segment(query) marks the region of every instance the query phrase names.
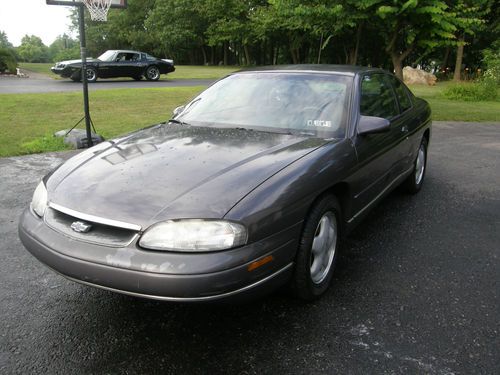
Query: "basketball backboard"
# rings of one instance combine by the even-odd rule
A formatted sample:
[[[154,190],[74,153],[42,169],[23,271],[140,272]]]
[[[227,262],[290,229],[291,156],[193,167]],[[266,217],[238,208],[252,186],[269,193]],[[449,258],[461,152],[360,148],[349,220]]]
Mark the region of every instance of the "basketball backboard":
[[[46,0],[47,5],[54,5],[73,6],[77,6],[83,4],[83,0]],[[127,6],[127,0],[112,0],[111,3],[111,8],[126,8]]]

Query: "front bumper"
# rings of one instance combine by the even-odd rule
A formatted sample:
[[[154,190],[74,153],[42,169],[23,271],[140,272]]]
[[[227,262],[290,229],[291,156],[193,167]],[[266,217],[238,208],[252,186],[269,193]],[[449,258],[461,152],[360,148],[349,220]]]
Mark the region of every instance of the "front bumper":
[[[22,215],[19,226],[19,236],[26,249],[39,260],[50,268],[74,281],[121,293],[153,299],[184,302],[199,302],[226,299],[244,299],[265,294],[284,284],[291,276],[297,242],[293,238],[292,233],[297,233],[295,226],[262,241],[236,249],[207,254],[186,254],[151,251],[138,248],[135,241],[126,247],[116,248],[96,245],[76,240],[53,230],[28,209]],[[248,264],[271,254],[274,260],[249,272]],[[155,259],[153,263],[143,263],[147,260]],[[123,262],[116,262],[121,258]]]
[[[55,74],[59,75],[62,77],[66,78],[70,78],[73,74],[81,72],[79,68],[67,66],[63,68],[58,68],[60,67],[53,66],[52,68],[51,66],[51,71]]]

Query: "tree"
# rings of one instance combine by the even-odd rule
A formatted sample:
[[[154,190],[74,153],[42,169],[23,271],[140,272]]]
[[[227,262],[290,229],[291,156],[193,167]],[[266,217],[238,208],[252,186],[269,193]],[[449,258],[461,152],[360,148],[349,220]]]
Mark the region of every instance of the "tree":
[[[204,1],[192,0],[157,0],[154,7],[149,14],[145,22],[145,26],[153,40],[158,41],[155,49],[157,53],[163,56],[170,56],[176,60],[180,59],[185,60],[187,55],[188,61],[192,63],[195,61],[195,51],[202,51],[206,63],[206,57],[203,48],[206,44],[206,39],[204,34],[208,26],[206,21],[206,17],[201,10]]]
[[[78,41],[70,37],[66,33],[58,36],[54,42],[49,46],[49,54],[52,61],[61,61],[65,60],[78,59],[80,54],[80,49]]]
[[[13,48],[13,45],[10,43],[6,34],[4,31],[0,31],[0,48],[5,48],[10,49],[8,48]]]
[[[457,28],[456,34],[457,41],[453,44],[457,46],[456,59],[453,80],[456,81],[461,81],[461,70],[466,40],[466,35],[474,35],[481,27],[484,23],[483,17],[491,10],[489,8],[491,5],[489,0],[479,0],[469,1],[459,0],[452,3],[451,7],[452,13],[455,15],[454,22]]]
[[[454,33],[457,29],[454,23],[453,14],[449,12],[447,3],[442,0],[415,0],[401,1],[384,0],[380,1],[374,1],[375,13],[379,19],[378,26],[381,31],[381,35],[384,41],[384,49],[391,59],[396,75],[402,79],[402,69],[404,60],[418,47],[426,49],[432,49],[444,42],[455,39]]]
[[[17,63],[13,48],[4,48],[0,47],[0,73],[7,71],[12,74],[15,74],[17,71]]]
[[[29,62],[49,62],[49,52],[48,47],[44,45],[42,41],[39,37],[32,35],[25,35],[21,41],[21,45],[17,49],[18,54],[22,61]]]

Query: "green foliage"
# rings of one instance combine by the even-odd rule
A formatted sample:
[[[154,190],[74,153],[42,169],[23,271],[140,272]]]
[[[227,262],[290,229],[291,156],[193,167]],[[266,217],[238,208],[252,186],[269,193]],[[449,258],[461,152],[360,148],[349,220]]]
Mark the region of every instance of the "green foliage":
[[[443,92],[443,94],[446,98],[451,100],[470,101],[489,101],[496,100],[498,96],[497,90],[498,88],[496,84],[491,80],[487,79],[488,80],[482,80],[478,82],[472,83],[461,83],[449,85]]]
[[[19,56],[21,61],[28,62],[50,62],[50,55],[48,47],[43,44],[42,40],[38,37],[34,35],[25,35],[21,41],[21,45],[17,48],[17,52]]]
[[[80,51],[79,42],[65,34],[58,36],[54,42],[49,46],[49,53],[52,61],[54,62],[67,60],[76,59],[80,58]]]
[[[4,31],[0,31],[0,48],[5,48],[10,49],[8,48],[13,48],[13,45],[10,43],[6,34]]]
[[[497,85],[500,85],[500,49],[495,50],[487,49],[483,52],[484,56],[483,60],[486,66],[486,70],[484,74],[484,80],[490,81]]]
[[[16,73],[17,63],[15,55],[13,49],[5,48],[0,48],[0,73],[7,71],[10,73],[14,74]]]
[[[128,48],[142,50],[157,56],[172,58],[179,64],[215,64],[234,65],[292,63],[358,63],[382,67],[400,72],[402,66],[413,62],[436,61],[436,56],[433,52],[445,46],[455,46],[462,43],[461,36],[465,33],[472,36],[483,25],[494,0],[356,0],[128,0],[128,10],[110,10],[106,23],[93,22],[86,17],[87,45],[90,56],[96,56],[108,49]],[[77,21],[75,12],[72,20],[76,29]]]

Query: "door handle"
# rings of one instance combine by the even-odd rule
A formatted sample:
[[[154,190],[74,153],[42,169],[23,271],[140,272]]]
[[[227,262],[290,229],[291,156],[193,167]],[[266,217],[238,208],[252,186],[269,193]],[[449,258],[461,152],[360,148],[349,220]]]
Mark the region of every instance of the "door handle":
[[[404,132],[408,132],[408,126],[404,125],[401,127],[401,131]]]

